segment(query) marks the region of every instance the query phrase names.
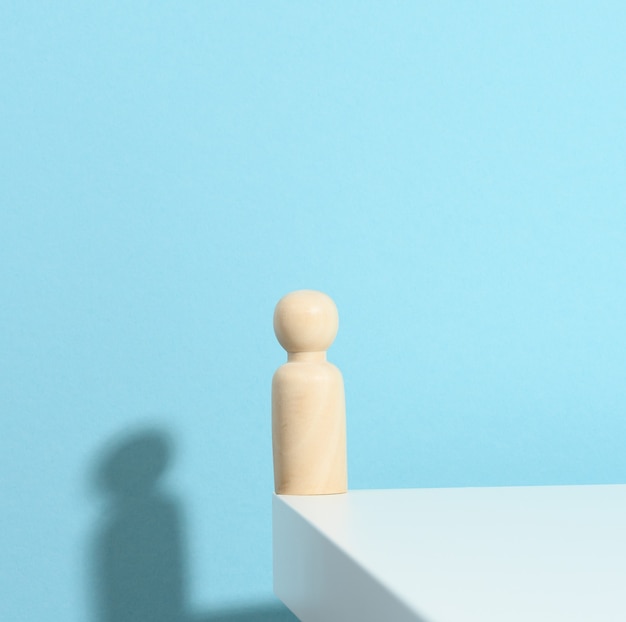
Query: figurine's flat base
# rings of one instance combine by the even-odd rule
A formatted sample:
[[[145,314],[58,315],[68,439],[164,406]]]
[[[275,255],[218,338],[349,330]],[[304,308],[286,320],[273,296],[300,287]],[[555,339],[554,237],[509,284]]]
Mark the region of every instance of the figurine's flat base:
[[[319,496],[276,496],[273,501],[274,548],[274,591],[302,622],[622,622],[626,621],[626,485],[523,487],[351,491],[343,495]]]

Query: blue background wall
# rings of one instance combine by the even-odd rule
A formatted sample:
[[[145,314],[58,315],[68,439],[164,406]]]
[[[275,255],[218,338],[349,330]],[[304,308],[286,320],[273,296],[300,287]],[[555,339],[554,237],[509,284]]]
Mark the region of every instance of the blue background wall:
[[[219,610],[230,620],[270,619],[271,592],[269,391],[271,374],[285,358],[272,333],[273,304],[286,292],[304,287],[322,289],[335,298],[342,325],[329,357],[343,370],[348,394],[350,483],[353,488],[625,482],[626,470],[626,16],[622,3],[397,3],[301,3],[5,2],[0,9],[1,83],[0,276],[1,280],[0,619],[7,622],[124,622],[133,598],[158,609],[164,598],[202,620]],[[107,585],[126,572],[145,589],[140,596]],[[165,558],[179,594],[156,589]],[[170,546],[155,562],[149,555],[163,541]],[[128,544],[144,537],[146,549],[125,551]]]

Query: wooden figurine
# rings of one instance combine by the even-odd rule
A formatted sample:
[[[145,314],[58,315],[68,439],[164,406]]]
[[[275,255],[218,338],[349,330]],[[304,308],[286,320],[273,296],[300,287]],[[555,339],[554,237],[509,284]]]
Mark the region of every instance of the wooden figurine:
[[[310,290],[301,290],[287,294],[277,304],[274,315],[274,331],[279,342],[288,354],[288,361],[274,373],[272,385],[272,426],[275,490],[276,494],[315,495],[345,493],[347,489],[346,422],[343,378],[339,369],[326,360],[326,351],[334,341],[338,328],[338,312],[333,300],[324,293]]]

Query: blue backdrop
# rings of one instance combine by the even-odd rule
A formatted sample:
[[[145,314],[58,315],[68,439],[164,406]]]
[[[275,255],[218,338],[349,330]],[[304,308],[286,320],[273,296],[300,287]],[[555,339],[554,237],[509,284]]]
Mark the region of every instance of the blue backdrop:
[[[0,7],[0,145],[1,411],[0,619],[6,622],[137,622],[181,619],[287,620],[271,596],[270,498],[272,489],[269,393],[272,372],[285,358],[272,333],[272,307],[284,293],[299,288],[321,289],[336,299],[341,329],[328,357],[344,372],[348,410],[350,485],[354,488],[626,482],[626,12],[621,2],[557,3],[255,2],[6,2]]]

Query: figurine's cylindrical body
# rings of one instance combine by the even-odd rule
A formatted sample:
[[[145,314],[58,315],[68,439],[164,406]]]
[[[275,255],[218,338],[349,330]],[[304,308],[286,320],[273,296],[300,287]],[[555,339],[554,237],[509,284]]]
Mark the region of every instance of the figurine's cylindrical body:
[[[279,494],[333,494],[347,492],[346,426],[344,389],[341,372],[333,365],[325,361],[291,361],[280,367],[274,375],[272,386],[272,423],[274,458],[275,491]]]
[[[276,335],[288,354],[288,361],[275,372],[272,384],[272,426],[275,490],[277,494],[311,495],[343,493],[347,491],[346,418],[343,379],[340,370],[326,360],[326,349],[332,344],[338,328],[338,316],[333,300],[320,292],[304,290],[286,295],[277,305],[274,320]]]

